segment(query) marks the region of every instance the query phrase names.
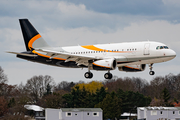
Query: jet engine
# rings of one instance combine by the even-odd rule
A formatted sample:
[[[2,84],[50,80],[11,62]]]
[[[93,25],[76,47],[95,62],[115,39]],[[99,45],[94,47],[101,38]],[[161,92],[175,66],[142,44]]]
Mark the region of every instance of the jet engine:
[[[90,69],[95,70],[112,70],[116,69],[116,65],[117,65],[116,59],[106,59],[102,60],[98,60],[92,63],[91,67],[90,68]]]
[[[146,67],[146,64],[142,64],[140,65],[132,65],[126,66],[118,67],[119,71],[133,72],[144,71]]]

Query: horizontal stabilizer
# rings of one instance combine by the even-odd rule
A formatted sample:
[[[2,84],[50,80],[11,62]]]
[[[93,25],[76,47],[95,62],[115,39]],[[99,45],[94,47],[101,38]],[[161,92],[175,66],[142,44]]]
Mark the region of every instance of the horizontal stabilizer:
[[[6,52],[9,53],[20,55],[31,57],[37,57],[39,55],[33,54],[24,53],[12,52]]]

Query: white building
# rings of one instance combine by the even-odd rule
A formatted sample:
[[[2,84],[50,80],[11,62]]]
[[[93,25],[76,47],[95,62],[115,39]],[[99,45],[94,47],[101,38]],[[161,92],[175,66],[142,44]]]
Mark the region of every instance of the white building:
[[[132,113],[128,113],[124,112],[126,113],[121,114],[121,116],[120,120],[131,120],[129,119],[137,118],[137,114]]]
[[[102,115],[103,117],[102,109],[100,108],[67,108],[55,109],[47,108],[45,111],[45,116],[46,120],[103,120],[103,119]]]
[[[180,120],[180,107],[139,107],[137,108],[138,120]]]
[[[44,108],[41,107],[36,105],[24,105],[24,109],[25,107],[29,112],[28,111],[28,115],[31,110],[33,113],[33,117],[34,115],[35,120],[44,120],[45,119],[44,114],[43,110],[44,112]]]

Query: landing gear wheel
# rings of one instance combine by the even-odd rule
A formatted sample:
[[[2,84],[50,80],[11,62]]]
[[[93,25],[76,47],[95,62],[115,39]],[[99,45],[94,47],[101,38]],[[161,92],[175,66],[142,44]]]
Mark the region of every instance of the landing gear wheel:
[[[113,75],[110,73],[105,73],[104,76],[105,79],[111,79]]]
[[[149,73],[150,75],[154,75],[156,73],[154,71],[150,71]]]
[[[156,72],[152,71],[153,66],[152,68],[153,64],[154,63],[150,64],[149,65],[150,72],[149,73],[150,75],[154,75],[155,73]]]
[[[84,75],[85,78],[89,78],[89,79],[93,77],[93,74],[90,72],[86,72]]]

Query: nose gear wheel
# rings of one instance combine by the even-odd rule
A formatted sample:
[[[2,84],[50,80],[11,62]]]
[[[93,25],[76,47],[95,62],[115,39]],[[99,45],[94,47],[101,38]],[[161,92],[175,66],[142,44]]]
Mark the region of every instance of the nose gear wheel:
[[[156,72],[152,71],[153,66],[152,68],[153,63],[149,65],[150,72],[149,73],[150,75],[154,75],[155,73]]]

